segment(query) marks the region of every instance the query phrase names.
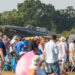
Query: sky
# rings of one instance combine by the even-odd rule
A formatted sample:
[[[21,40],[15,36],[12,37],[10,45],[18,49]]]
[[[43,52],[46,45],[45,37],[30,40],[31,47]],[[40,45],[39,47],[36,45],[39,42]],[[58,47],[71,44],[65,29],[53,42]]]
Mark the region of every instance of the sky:
[[[41,0],[43,4],[44,3],[49,4],[50,3],[57,9],[65,9],[69,6],[73,6],[75,9],[75,0]],[[11,11],[13,9],[17,9],[17,4],[23,2],[25,0],[0,0],[0,12],[9,11]]]

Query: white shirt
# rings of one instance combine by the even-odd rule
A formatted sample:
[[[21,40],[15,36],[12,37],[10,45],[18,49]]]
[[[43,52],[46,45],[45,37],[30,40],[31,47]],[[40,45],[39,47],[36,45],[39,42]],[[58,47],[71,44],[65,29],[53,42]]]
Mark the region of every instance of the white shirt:
[[[10,42],[10,44],[13,44],[12,48],[11,46],[10,48],[10,52],[15,51],[15,47],[18,42],[14,39],[13,38]]]
[[[58,61],[58,54],[57,56],[58,51],[59,51],[57,46],[55,42],[52,40],[50,41],[47,43],[46,43],[44,51],[45,51],[45,61],[48,63],[54,63]]]
[[[59,60],[61,60],[65,62],[67,57],[67,53],[66,52],[67,46],[65,42],[60,42],[58,45],[59,53],[58,58],[59,56]]]

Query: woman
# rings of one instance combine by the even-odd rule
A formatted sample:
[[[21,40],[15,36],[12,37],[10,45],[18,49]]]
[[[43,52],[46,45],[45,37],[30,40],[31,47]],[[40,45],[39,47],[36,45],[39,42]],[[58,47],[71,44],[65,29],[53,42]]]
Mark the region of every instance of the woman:
[[[15,75],[28,75],[28,71],[30,64],[31,66],[32,60],[32,59],[35,55],[33,50],[31,51],[30,51],[24,54],[19,60],[16,66],[16,68]]]
[[[40,42],[38,46],[38,51],[39,55],[45,54],[44,51],[44,46],[46,41],[44,37],[43,36],[40,40]]]
[[[70,60],[74,66],[75,63],[74,63],[75,51],[75,40],[73,40],[71,44],[69,46],[69,52],[70,50],[69,56]]]
[[[2,40],[6,48],[7,51],[9,47],[9,41],[7,36],[5,34],[3,37],[3,40]]]

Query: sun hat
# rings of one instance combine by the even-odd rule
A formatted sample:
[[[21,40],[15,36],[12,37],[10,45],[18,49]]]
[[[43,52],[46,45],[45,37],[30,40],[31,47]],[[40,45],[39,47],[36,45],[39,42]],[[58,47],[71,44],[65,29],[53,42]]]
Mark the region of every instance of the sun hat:
[[[39,39],[39,37],[37,36],[33,37],[36,39]]]
[[[42,62],[42,61],[39,55],[35,55],[32,59],[32,64],[37,65],[37,64],[41,64]]]
[[[3,38],[7,38],[7,35],[3,35]]]
[[[66,38],[64,37],[62,37],[58,40],[63,41],[61,40],[66,40]]]
[[[7,39],[8,37],[5,35],[3,35],[3,39]]]
[[[16,40],[17,38],[18,40],[18,36],[16,35],[12,38]]]
[[[23,52],[21,51],[19,55],[20,56],[26,53],[27,52]]]

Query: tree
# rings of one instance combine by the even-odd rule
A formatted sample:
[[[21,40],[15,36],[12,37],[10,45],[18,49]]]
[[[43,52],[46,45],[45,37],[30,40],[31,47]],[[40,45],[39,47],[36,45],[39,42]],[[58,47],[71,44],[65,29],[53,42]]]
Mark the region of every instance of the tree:
[[[52,31],[56,33],[57,33],[61,34],[60,33],[64,34],[65,32],[63,31],[71,31],[71,29],[75,28],[75,9],[71,6],[67,7],[66,9],[56,10],[55,9],[53,5],[49,4],[42,3],[40,0],[26,0],[22,3],[19,3],[17,7],[17,10],[13,9],[12,11],[7,11],[0,14],[0,24],[9,25],[13,25],[20,26],[24,27],[28,25],[33,25],[34,27],[38,26],[47,28],[47,29]]]

